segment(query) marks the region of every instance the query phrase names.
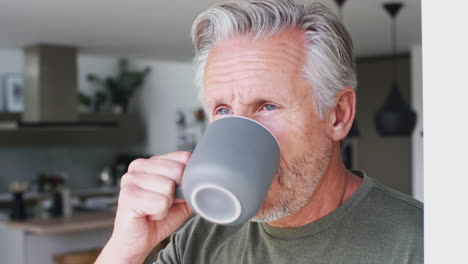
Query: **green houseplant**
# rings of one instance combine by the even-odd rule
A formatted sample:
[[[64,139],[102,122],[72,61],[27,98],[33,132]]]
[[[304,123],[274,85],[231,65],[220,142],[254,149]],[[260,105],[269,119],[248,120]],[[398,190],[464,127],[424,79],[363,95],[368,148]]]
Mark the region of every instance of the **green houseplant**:
[[[119,106],[122,108],[122,112],[126,113],[128,109],[129,100],[137,89],[143,84],[146,77],[147,77],[151,70],[149,67],[145,67],[142,71],[133,70],[129,69],[128,60],[124,58],[119,60],[119,72],[117,76],[111,77],[103,78],[91,73],[87,75],[87,79],[91,82],[104,87],[109,94],[113,106]]]

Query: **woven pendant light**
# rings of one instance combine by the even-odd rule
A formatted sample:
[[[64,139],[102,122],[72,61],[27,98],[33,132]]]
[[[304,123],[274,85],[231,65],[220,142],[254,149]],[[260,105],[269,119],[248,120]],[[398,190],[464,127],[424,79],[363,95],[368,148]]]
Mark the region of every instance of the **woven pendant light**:
[[[402,8],[403,4],[399,2],[393,2],[391,3],[385,3],[383,6],[386,11],[392,19],[392,81],[389,93],[388,94],[382,107],[374,114],[374,121],[377,132],[381,136],[406,136],[411,135],[416,123],[416,114],[405,100],[401,94],[398,83],[397,70],[398,72],[396,57],[396,16]]]

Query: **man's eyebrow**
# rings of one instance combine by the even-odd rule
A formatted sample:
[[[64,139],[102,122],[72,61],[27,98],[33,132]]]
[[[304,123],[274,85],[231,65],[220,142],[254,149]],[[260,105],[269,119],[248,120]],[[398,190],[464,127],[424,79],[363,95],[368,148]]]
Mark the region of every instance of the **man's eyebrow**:
[[[266,103],[267,102],[272,102],[274,103],[276,101],[275,98],[259,97],[260,98],[255,98],[244,103],[244,105],[253,105],[255,106]],[[219,105],[228,104],[224,98],[217,98],[213,100],[209,102],[208,102],[207,106],[210,107],[215,107]]]
[[[207,102],[207,106],[208,108],[213,107],[215,107],[219,105],[226,104],[226,100],[225,100],[222,98],[215,98],[214,100],[210,100]]]

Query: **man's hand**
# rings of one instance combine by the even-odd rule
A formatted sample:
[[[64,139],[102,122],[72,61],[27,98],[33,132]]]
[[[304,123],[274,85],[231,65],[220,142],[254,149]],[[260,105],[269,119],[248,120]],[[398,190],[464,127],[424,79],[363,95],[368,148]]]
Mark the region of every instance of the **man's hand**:
[[[191,154],[182,151],[160,156],[156,156],[149,159],[137,159],[130,164],[128,171],[121,179],[121,187],[113,233],[109,241],[95,263],[142,263],[153,247],[176,230],[190,215],[191,211],[186,202],[182,200],[175,200],[174,195],[175,187],[180,184],[185,166]]]

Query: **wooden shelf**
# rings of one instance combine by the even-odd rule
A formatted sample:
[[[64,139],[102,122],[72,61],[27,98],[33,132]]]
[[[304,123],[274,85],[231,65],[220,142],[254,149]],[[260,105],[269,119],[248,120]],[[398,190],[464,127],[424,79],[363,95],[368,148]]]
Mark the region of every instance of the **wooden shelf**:
[[[115,212],[105,212],[101,213],[87,214],[76,215],[68,217],[62,217],[47,219],[35,219],[23,221],[13,221],[8,223],[9,227],[21,229],[25,231],[37,234],[53,234],[71,232],[80,232],[103,228],[112,228],[115,217]]]
[[[70,189],[72,197],[77,197],[81,199],[85,199],[95,197],[108,197],[117,196],[121,188],[112,186],[113,187],[96,187],[92,188]],[[52,194],[50,193],[26,192],[23,197],[25,202],[26,206],[35,206],[38,201],[48,198],[50,198]],[[14,196],[9,192],[4,193],[0,193],[0,209],[8,209],[11,207],[12,197]]]
[[[145,141],[145,137],[144,128],[141,121],[137,115],[132,113],[120,115],[116,115],[108,113],[99,114],[89,113],[84,113],[79,115],[79,121],[89,123],[114,123],[114,126],[76,127],[38,127],[32,128],[20,127],[12,129],[0,129],[0,147],[35,146],[68,145],[104,145],[121,146],[142,143]],[[14,123],[21,120],[21,114],[11,113],[0,113],[0,123]]]

